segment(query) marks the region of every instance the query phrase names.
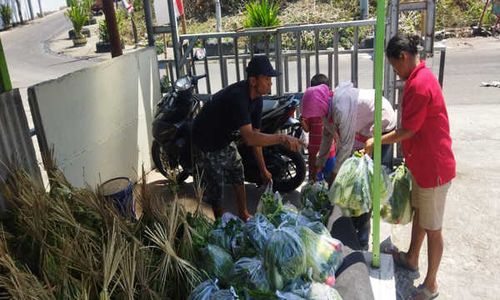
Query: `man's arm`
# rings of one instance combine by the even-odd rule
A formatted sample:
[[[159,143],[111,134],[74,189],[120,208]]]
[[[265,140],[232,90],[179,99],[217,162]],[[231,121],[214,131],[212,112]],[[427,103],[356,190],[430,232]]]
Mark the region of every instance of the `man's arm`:
[[[272,175],[267,169],[263,155],[262,148],[261,146],[252,146],[253,150],[261,175],[262,179],[264,183],[268,183],[273,180],[272,179]],[[260,129],[253,129],[255,133],[256,132],[260,133]]]
[[[240,127],[240,133],[245,143],[249,146],[258,146],[263,147],[277,144],[281,144],[293,151],[298,151],[301,146],[300,140],[294,137],[288,135],[280,134],[265,134],[258,131],[254,131],[251,124],[248,124]]]
[[[407,129],[401,128],[396,130],[395,130],[388,133],[382,136],[381,140],[381,144],[391,144],[400,142],[404,140],[412,137],[415,133],[412,131]],[[369,155],[371,155],[371,154],[373,150],[374,138],[370,138],[366,141],[365,146],[365,153]]]
[[[327,117],[323,117],[323,125],[321,142],[320,146],[315,163],[317,168],[322,169],[328,158],[333,140],[335,135],[336,127],[335,123],[328,122]]]

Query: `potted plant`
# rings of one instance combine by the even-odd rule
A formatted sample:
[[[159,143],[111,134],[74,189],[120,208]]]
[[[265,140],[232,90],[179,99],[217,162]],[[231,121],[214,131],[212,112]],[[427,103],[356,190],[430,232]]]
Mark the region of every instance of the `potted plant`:
[[[70,20],[72,22],[75,35],[73,39],[74,46],[77,47],[85,45],[87,42],[86,36],[82,34],[82,29],[88,20],[89,14],[87,6],[84,0],[83,1],[79,0],[70,0],[70,6],[66,14],[66,15]]]
[[[255,0],[245,5],[246,10],[245,15],[244,27],[248,29],[249,28],[266,28],[275,27],[279,25],[280,21],[278,17],[279,5],[271,0]],[[271,42],[270,36],[267,35],[263,36],[254,36],[251,38],[254,48],[254,52],[264,52],[267,47],[274,50],[274,44],[269,43]]]
[[[8,29],[12,27],[11,21],[12,15],[12,10],[10,6],[6,4],[1,4],[0,7],[0,12],[3,23],[3,25],[4,29]]]
[[[109,34],[106,22],[104,18],[98,22],[99,42],[96,43],[96,53],[110,52],[111,50]],[[116,19],[119,35],[122,36],[125,28],[125,17],[124,13],[120,10],[116,11]],[[122,50],[124,47],[123,38],[121,40],[121,44]]]

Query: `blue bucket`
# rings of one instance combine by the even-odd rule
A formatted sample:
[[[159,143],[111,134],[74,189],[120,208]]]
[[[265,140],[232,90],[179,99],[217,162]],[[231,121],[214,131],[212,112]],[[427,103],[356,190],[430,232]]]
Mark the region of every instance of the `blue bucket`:
[[[129,178],[125,177],[116,177],[105,182],[101,185],[100,190],[103,196],[107,199],[113,202],[116,207],[121,214],[125,217],[130,217],[135,218],[135,202],[133,198],[133,185]]]

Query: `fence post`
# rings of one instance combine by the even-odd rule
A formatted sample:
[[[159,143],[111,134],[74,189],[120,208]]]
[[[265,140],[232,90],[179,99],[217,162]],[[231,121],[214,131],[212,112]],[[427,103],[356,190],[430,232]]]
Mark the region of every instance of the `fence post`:
[[[380,189],[381,175],[381,139],[382,97],[383,70],[384,64],[384,45],[385,7],[385,0],[377,0],[377,17],[376,30],[377,34],[375,44],[376,48],[375,55],[375,98],[374,129],[374,167],[372,183],[373,213],[373,220],[372,249],[373,253],[372,262],[372,266],[377,268],[380,267],[380,197],[381,193]]]
[[[0,79],[1,81],[0,92],[6,92],[12,90],[12,86],[9,73],[7,64],[3,49],[2,43],[0,37]]]
[[[280,73],[284,73],[282,71],[282,60],[281,39],[281,34],[278,30],[276,33],[275,40],[275,66],[276,70]],[[284,94],[283,85],[284,81],[283,74],[281,74],[276,78],[277,84],[277,93],[280,97]]]

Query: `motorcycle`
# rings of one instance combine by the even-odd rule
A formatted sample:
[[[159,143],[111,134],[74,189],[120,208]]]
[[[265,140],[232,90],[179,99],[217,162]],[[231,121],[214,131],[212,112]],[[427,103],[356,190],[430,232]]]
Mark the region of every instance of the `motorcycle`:
[[[153,123],[153,134],[152,157],[155,165],[160,173],[166,177],[175,180],[179,183],[185,181],[190,175],[194,175],[196,150],[193,146],[191,132],[192,122],[201,108],[203,103],[210,100],[211,95],[202,95],[193,93],[198,81],[206,75],[199,76],[185,76],[178,79],[157,105],[157,109]],[[267,168],[273,177],[273,188],[280,192],[288,192],[294,190],[305,180],[306,168],[304,159],[300,153],[292,151],[281,145],[274,145],[263,148],[263,154]],[[261,124],[261,132],[271,134],[280,132],[300,137],[301,133],[300,123],[293,116],[294,112],[300,101],[295,94],[283,96],[264,97]],[[236,140],[243,163],[246,181],[260,185],[262,184],[260,172],[251,147],[245,145],[237,135]]]

